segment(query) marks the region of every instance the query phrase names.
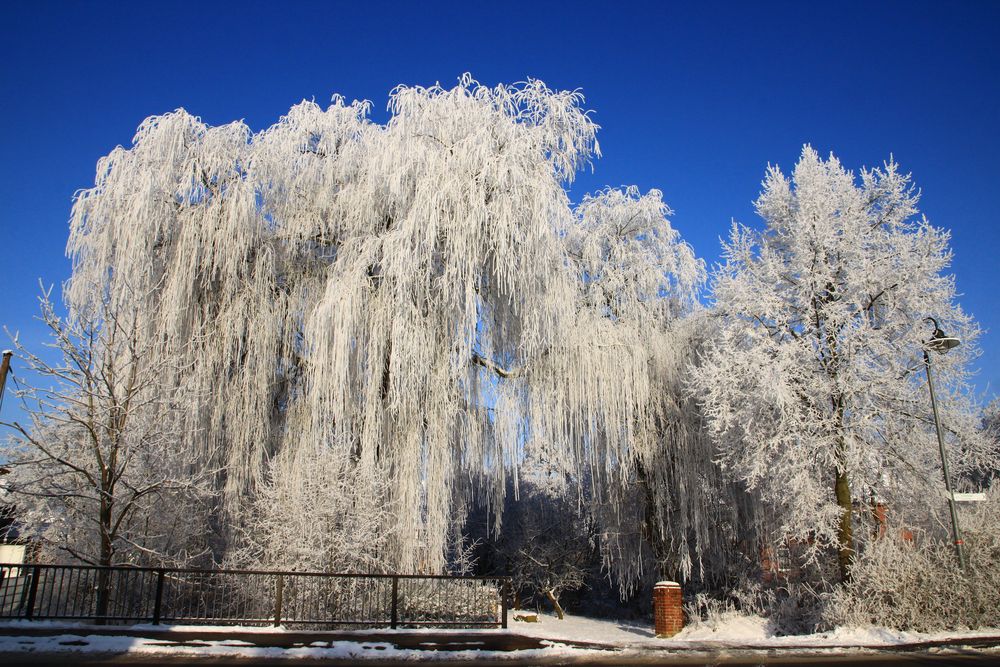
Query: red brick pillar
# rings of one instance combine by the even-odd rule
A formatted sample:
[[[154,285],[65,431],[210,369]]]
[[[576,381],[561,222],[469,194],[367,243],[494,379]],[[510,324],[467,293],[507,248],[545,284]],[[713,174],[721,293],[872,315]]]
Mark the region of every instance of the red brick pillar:
[[[670,637],[679,633],[684,626],[681,588],[678,583],[669,581],[661,581],[654,586],[653,597],[653,602],[655,626],[655,633],[657,637]]]

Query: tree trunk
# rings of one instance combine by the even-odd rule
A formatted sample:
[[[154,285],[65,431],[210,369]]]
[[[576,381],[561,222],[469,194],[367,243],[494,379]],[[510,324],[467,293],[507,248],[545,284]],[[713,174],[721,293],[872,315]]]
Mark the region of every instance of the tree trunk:
[[[546,597],[547,597],[553,606],[557,615],[558,619],[563,620],[564,618],[564,611],[559,602],[552,589],[547,589],[545,592]]]
[[[850,580],[850,569],[854,553],[853,546],[852,511],[852,502],[849,482],[846,472],[838,470],[835,480],[835,491],[837,502],[842,512],[838,530],[838,563],[842,582]]]
[[[845,437],[845,409],[843,396],[838,396],[834,403],[836,410],[838,431],[837,454],[837,469],[834,488],[837,503],[841,509],[841,516],[838,529],[838,564],[842,582],[847,582],[850,578],[850,571],[854,555],[852,518],[853,512],[850,484],[848,476],[846,463],[847,445]]]
[[[113,558],[113,546],[111,534],[112,520],[112,502],[107,499],[107,494],[102,494],[100,505],[100,552],[98,565],[102,568],[97,571],[96,582],[96,615],[98,624],[103,624],[108,612],[110,593],[110,572],[107,568],[111,566]]]
[[[653,481],[651,481],[645,467],[641,461],[636,461],[637,480],[643,490],[644,506],[644,523],[641,527],[642,534],[652,550],[657,565],[659,578],[672,580],[676,578],[675,554],[671,552],[667,543],[663,538],[662,527],[658,520],[655,496],[653,492]]]

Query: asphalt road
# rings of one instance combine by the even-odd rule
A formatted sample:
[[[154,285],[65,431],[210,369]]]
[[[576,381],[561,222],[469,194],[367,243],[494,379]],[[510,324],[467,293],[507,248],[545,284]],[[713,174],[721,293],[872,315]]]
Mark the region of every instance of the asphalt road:
[[[845,667],[878,666],[890,667],[905,666],[957,666],[981,667],[998,665],[996,654],[927,655],[896,653],[890,655],[819,657],[798,655],[734,654],[664,655],[655,653],[648,656],[629,656],[536,658],[474,659],[476,667],[512,667],[562,665],[613,666],[627,665],[730,666],[789,665]],[[27,665],[62,667],[73,665],[92,667],[104,665],[139,667],[191,665],[200,666],[281,666],[309,664],[314,661],[303,658],[238,658],[167,656],[155,658],[130,655],[65,653],[10,654],[0,653],[0,663],[6,666]],[[454,667],[465,662],[430,658],[428,659],[383,661],[375,660],[315,660],[325,665],[363,665],[367,667],[384,667],[417,663],[429,667]]]
[[[601,644],[563,641],[559,643],[594,650],[578,655],[519,655],[520,651],[545,648],[548,644],[544,640],[506,632],[364,633],[363,637],[353,633],[243,633],[222,636],[217,632],[107,629],[74,631],[21,627],[0,629],[0,635],[27,637],[61,636],[61,643],[86,642],[86,635],[103,634],[160,639],[165,646],[199,647],[208,641],[235,640],[263,648],[288,648],[314,646],[317,641],[362,641],[366,644],[384,643],[403,649],[426,651],[425,655],[405,660],[378,660],[376,648],[362,662],[366,667],[403,664],[454,666],[461,661],[440,658],[447,652],[479,649],[507,653],[500,658],[467,660],[479,666],[566,665],[794,665],[852,667],[863,665],[954,665],[980,666],[1000,664],[1000,637],[898,646],[863,652],[837,652],[784,648],[745,649],[710,646],[680,649],[618,649]],[[282,665],[321,662],[325,665],[355,665],[362,661],[353,658],[256,658],[176,655],[154,656],[131,653],[66,652],[18,652],[0,653],[0,666],[27,665],[127,665],[132,667],[158,665]]]

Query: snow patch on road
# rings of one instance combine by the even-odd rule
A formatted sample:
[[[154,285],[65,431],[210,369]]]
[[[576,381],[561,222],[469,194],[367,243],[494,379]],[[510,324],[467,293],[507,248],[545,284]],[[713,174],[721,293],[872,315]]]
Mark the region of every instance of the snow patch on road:
[[[229,639],[190,641],[181,646],[168,639],[158,639],[118,636],[84,635],[58,635],[45,637],[0,637],[0,653],[9,652],[36,653],[75,652],[121,654],[200,656],[252,658],[285,658],[379,660],[426,660],[430,654],[437,660],[450,660],[501,659],[508,657],[546,659],[570,654],[579,655],[600,652],[567,646],[557,642],[546,642],[546,648],[515,651],[487,651],[476,649],[452,651],[401,649],[388,642],[317,641],[305,646],[288,648],[256,646],[239,640]]]

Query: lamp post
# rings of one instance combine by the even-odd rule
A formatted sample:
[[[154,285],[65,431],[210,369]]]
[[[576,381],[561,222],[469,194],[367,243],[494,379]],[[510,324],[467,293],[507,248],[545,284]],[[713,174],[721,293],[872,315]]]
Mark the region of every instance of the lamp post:
[[[943,354],[960,344],[960,339],[948,336],[939,328],[937,321],[933,318],[924,319],[933,323],[935,328],[932,338],[925,345],[924,354],[925,366],[943,471],[948,498],[952,526],[953,542],[955,546],[960,566],[963,572],[966,568],[966,561],[954,496],[949,470],[941,424],[937,407],[933,380],[931,358],[928,351],[935,351]]]

